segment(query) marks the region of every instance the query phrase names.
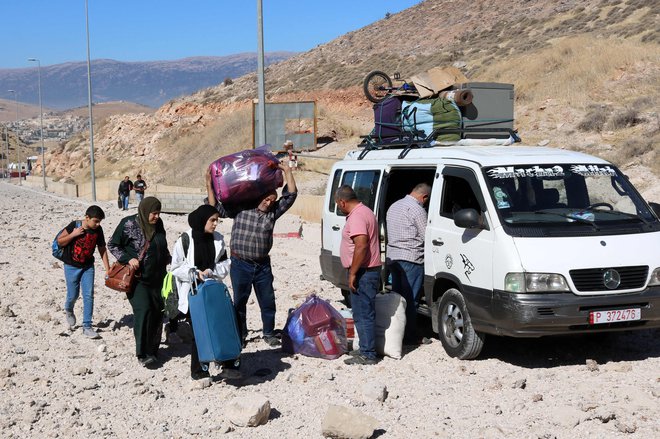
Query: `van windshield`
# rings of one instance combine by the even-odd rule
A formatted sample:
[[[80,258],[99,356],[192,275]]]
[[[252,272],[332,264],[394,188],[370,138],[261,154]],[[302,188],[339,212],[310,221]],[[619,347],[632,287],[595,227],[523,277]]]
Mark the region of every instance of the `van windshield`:
[[[659,230],[659,224],[657,219],[628,180],[615,166],[608,164],[575,164],[510,165],[485,168],[484,174],[488,183],[491,198],[502,223],[510,234],[527,235],[524,229],[534,229],[533,235],[549,236],[595,233],[625,233],[625,229],[633,232]]]

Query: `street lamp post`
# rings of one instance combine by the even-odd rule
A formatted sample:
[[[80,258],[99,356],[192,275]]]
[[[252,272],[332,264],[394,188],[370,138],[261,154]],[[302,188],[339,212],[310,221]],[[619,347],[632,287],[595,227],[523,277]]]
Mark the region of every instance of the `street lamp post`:
[[[18,133],[18,121],[19,123],[18,111],[17,92],[14,90],[8,90],[8,92],[13,93],[15,102],[16,112],[16,126],[15,130],[16,144],[17,153],[18,169],[18,175],[19,185],[22,185],[22,168],[20,152],[20,141]]]
[[[258,137],[258,144],[262,145],[266,144],[266,127],[265,104],[265,90],[264,67],[264,53],[263,30],[262,0],[257,0],[257,42],[258,46],[257,63],[258,98]]]
[[[42,162],[42,166],[43,186],[45,192],[47,188],[46,180],[45,161],[44,143],[43,132],[43,109],[42,104],[41,81],[41,71],[40,60],[35,58],[29,58],[28,61],[31,62],[37,62],[38,66],[38,93],[39,97],[40,117],[40,136],[41,144]]]
[[[87,65],[88,87],[88,104],[89,120],[90,142],[90,154],[91,174],[92,196],[92,200],[96,201],[95,171],[94,158],[93,128],[92,105],[92,94],[91,71],[90,53],[89,30],[88,0],[85,0],[86,24],[87,46]]]

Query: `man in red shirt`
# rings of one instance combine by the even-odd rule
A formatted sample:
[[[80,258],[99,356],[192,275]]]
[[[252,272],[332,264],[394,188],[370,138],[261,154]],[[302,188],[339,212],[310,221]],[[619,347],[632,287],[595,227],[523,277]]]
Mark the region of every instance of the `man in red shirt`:
[[[349,185],[343,185],[335,192],[335,201],[339,209],[347,215],[346,223],[342,231],[342,237],[340,247],[340,258],[343,266],[348,269],[348,285],[352,294],[351,299],[354,322],[359,338],[359,353],[344,361],[348,364],[372,365],[378,362],[375,347],[375,298],[379,290],[381,262],[377,220],[373,212],[358,200],[354,191]]]

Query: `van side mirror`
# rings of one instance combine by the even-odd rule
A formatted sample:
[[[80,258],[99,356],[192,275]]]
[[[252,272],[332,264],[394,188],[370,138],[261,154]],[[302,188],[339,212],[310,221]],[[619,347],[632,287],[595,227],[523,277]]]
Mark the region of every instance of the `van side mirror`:
[[[468,229],[475,228],[483,228],[481,221],[481,216],[475,209],[471,208],[467,208],[458,210],[454,215],[454,224],[459,227]]]
[[[658,203],[652,202],[648,202],[649,205],[654,212],[659,219],[660,217],[660,204]]]

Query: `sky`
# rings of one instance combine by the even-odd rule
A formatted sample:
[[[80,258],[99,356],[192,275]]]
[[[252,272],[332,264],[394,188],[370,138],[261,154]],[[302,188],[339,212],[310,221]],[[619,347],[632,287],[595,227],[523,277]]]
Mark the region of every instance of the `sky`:
[[[138,61],[173,60],[194,56],[221,56],[244,52],[257,52],[256,0],[178,0],[88,0],[90,44],[90,59],[111,59],[128,62]],[[35,67],[27,58],[38,58],[42,66],[87,60],[85,0],[1,0],[0,5],[0,69]],[[422,0],[263,0],[264,50],[302,52],[383,18],[387,12],[394,14],[418,3]]]

